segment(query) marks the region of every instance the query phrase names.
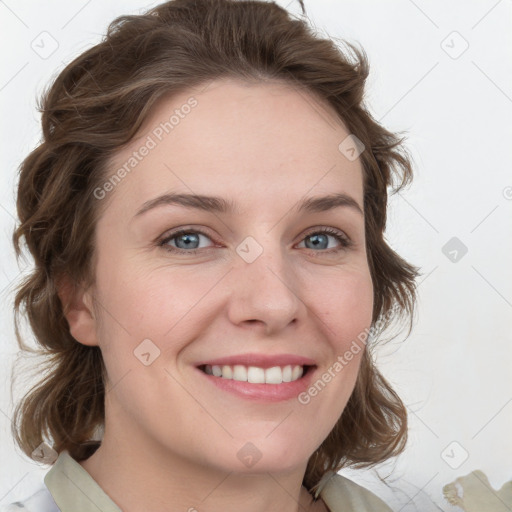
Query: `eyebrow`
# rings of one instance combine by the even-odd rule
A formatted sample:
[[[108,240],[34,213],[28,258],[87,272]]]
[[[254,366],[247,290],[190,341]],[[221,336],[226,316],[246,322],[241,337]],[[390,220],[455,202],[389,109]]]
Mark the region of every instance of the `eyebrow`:
[[[165,205],[176,205],[211,212],[227,214],[228,213],[240,215],[240,210],[235,202],[220,197],[191,194],[185,194],[167,193],[145,202],[137,212],[134,217],[138,217],[150,210]],[[296,212],[309,212],[313,213],[326,211],[341,207],[347,207],[363,215],[363,210],[355,199],[348,195],[343,193],[337,193],[325,196],[311,197],[304,200],[296,207]]]

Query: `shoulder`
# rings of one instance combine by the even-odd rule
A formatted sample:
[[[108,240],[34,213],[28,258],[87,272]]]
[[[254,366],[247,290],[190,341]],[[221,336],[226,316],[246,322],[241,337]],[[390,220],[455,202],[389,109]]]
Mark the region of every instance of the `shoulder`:
[[[332,512],[392,512],[392,509],[374,494],[370,491],[351,480],[339,474],[333,473],[327,480],[320,493],[323,500]]]
[[[0,512],[60,512],[60,510],[55,503],[51,494],[45,485],[27,498],[21,501],[19,501],[0,507]]]

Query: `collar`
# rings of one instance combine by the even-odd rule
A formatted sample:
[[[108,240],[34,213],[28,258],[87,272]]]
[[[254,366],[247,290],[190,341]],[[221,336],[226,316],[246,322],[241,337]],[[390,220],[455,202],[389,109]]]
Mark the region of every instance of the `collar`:
[[[44,482],[61,512],[72,512],[77,509],[83,512],[123,512],[103,490],[91,476],[78,462],[73,459],[67,451],[62,451],[53,465],[44,478]]]

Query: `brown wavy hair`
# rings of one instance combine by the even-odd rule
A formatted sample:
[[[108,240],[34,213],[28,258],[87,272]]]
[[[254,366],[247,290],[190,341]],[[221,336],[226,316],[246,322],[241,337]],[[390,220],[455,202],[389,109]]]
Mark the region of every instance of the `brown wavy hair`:
[[[412,175],[411,158],[403,144],[405,138],[389,132],[372,117],[362,100],[369,67],[365,51],[351,43],[318,37],[308,23],[302,2],[302,20],[270,2],[223,0],[171,0],[141,15],[122,16],[112,21],[103,40],[73,60],[44,92],[38,106],[42,114],[42,141],[20,164],[17,203],[19,222],[12,236],[17,260],[20,256],[22,236],[35,262],[34,270],[17,285],[14,306],[15,332],[22,354],[33,353],[44,356],[44,375],[15,406],[12,432],[18,445],[28,457],[41,442],[48,441],[58,453],[66,449],[78,462],[90,456],[100,443],[93,435],[104,423],[105,369],[100,348],[82,345],[72,337],[57,291],[64,275],[77,287],[94,283],[95,249],[93,243],[96,223],[101,213],[93,191],[108,179],[108,159],[133,138],[158,98],[172,95],[217,78],[235,78],[249,81],[278,80],[321,98],[366,148],[360,156],[363,169],[365,225],[368,261],[374,288],[373,324],[386,328],[397,320],[409,319],[410,333],[415,303],[415,279],[419,272],[391,249],[384,239],[388,193],[396,192],[410,182]],[[407,436],[406,406],[375,367],[369,345],[363,356],[355,388],[337,424],[309,459],[303,483],[312,492],[325,472],[350,465],[356,467],[371,466],[403,451]],[[27,317],[38,345],[37,351],[25,344],[18,324],[21,314]]]

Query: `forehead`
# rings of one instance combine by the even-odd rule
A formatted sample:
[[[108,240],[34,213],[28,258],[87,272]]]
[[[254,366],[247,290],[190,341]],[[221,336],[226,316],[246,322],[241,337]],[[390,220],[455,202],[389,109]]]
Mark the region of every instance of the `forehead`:
[[[249,83],[230,79],[214,81],[200,88],[192,89],[170,97],[163,97],[155,104],[136,137],[113,157],[109,164],[110,175],[123,167],[127,171],[114,192],[119,198],[139,204],[163,192],[176,192],[223,196],[229,196],[247,207],[280,194],[281,199],[309,196],[322,193],[347,192],[358,198],[362,198],[362,168],[359,159],[349,160],[338,147],[350,134],[329,106],[309,93],[282,82]]]

